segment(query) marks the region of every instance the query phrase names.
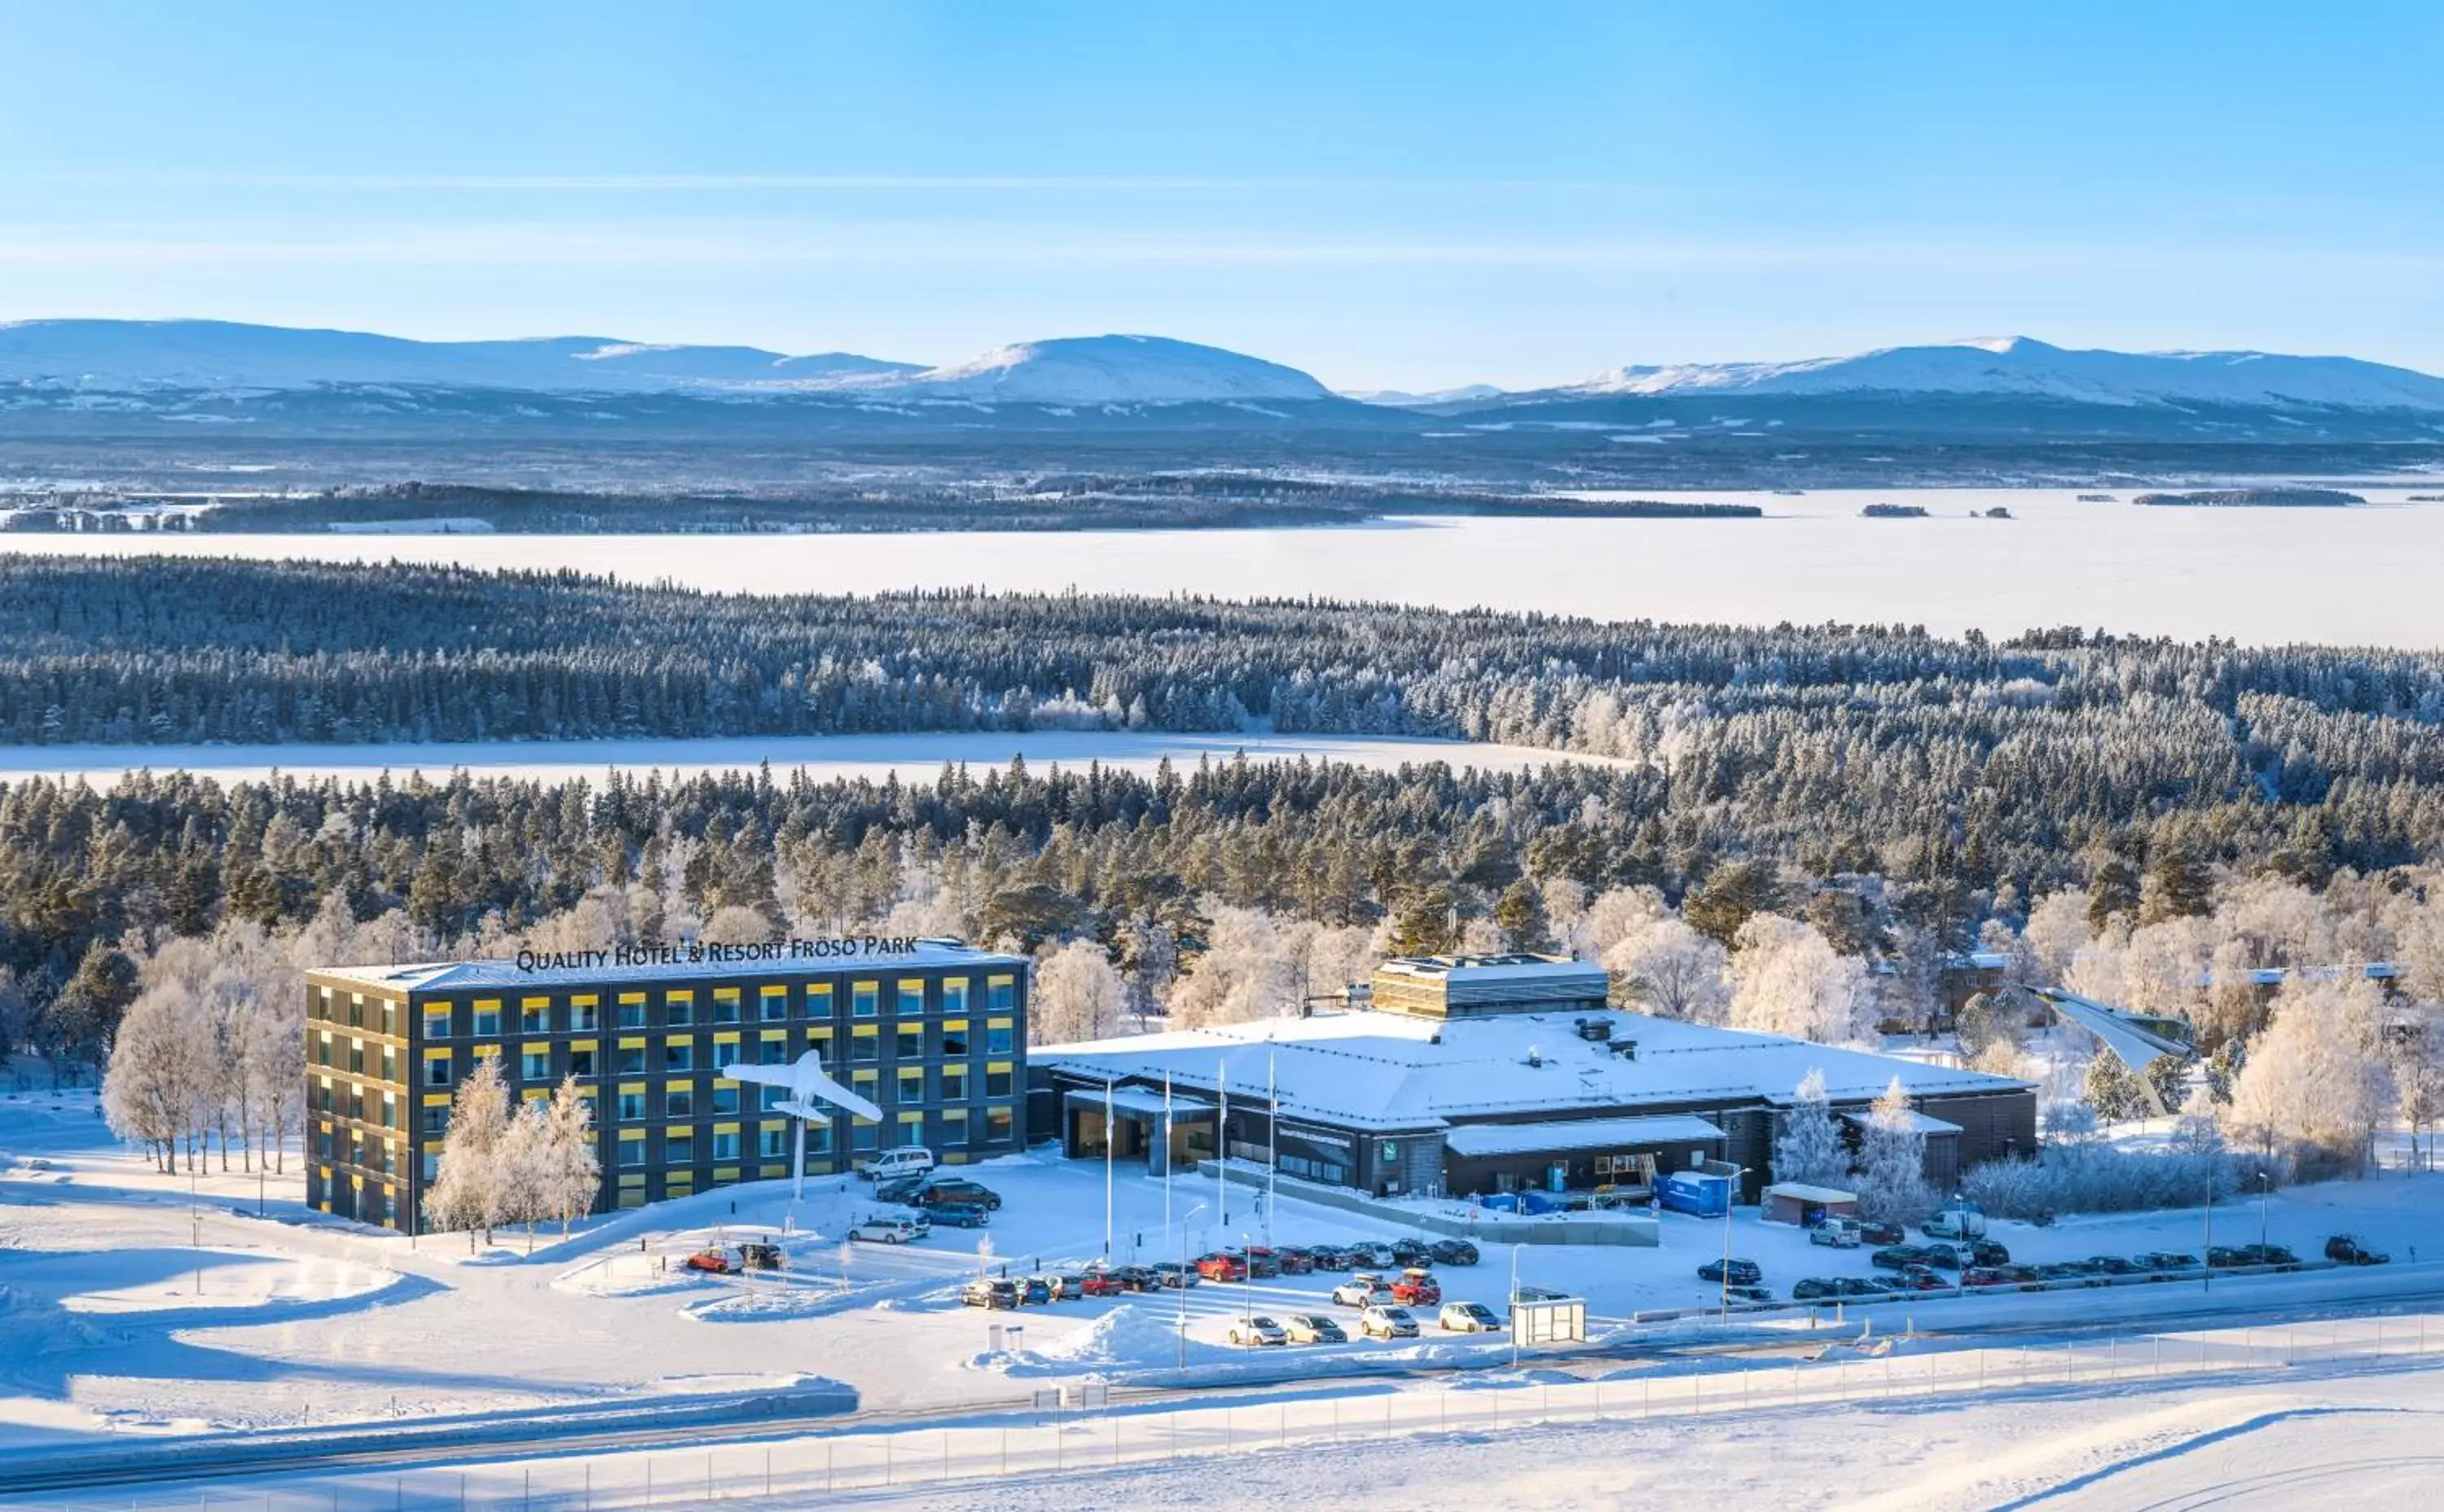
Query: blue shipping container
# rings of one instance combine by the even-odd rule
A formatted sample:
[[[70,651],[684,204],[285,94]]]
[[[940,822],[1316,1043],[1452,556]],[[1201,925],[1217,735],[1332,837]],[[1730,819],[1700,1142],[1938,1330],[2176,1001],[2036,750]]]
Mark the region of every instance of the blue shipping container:
[[[1661,1177],[1657,1184],[1657,1192],[1663,1207],[1672,1210],[1703,1217],[1720,1217],[1730,1209],[1731,1182],[1729,1177],[1692,1171],[1679,1171]]]

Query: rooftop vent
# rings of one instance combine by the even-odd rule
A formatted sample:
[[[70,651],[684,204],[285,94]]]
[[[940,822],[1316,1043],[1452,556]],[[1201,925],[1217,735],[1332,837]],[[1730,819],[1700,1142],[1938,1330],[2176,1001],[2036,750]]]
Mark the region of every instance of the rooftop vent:
[[[1637,1058],[1638,1044],[1635,1040],[1621,1040],[1612,1043],[1613,1052],[1626,1060],[1634,1061]]]
[[[1612,1025],[1608,1021],[1598,1018],[1583,1018],[1577,1021],[1577,1032],[1582,1039],[1593,1042],[1607,1042],[1611,1040]]]
[[[1543,1058],[1539,1047],[1531,1045],[1528,1050],[1525,1063],[1531,1067],[1541,1067],[1543,1063]]]

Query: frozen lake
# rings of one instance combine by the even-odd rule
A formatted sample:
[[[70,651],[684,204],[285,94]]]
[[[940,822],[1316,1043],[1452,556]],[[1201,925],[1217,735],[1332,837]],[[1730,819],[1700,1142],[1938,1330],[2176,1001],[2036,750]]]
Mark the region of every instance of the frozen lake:
[[[1769,518],[1745,521],[1450,519],[1399,521],[1367,527],[1209,531],[770,536],[9,536],[0,550],[56,553],[148,551],[350,561],[454,562],[481,567],[579,568],[641,581],[667,579],[713,591],[843,591],[976,585],[1001,590],[1187,593],[1232,598],[1321,596],[1677,621],[1916,623],[1948,635],[1974,627],[1995,636],[2065,624],[2191,638],[2444,646],[2435,577],[2444,559],[2444,506],[2404,502],[2410,493],[2444,494],[2444,480],[2353,489],[2372,503],[2358,508],[2167,508],[2080,501],[2070,489],[1829,490],[1796,496],[1722,492],[1638,496],[1758,502]],[[1863,520],[1858,510],[1872,501],[1922,505],[1928,519]],[[2001,505],[2011,520],[1970,517]]]
[[[1562,760],[1603,760],[1528,747],[1416,738],[1047,731],[1025,733],[922,733],[800,737],[316,746],[0,747],[0,783],[38,776],[81,778],[103,788],[132,770],[182,771],[225,782],[260,780],[274,770],[302,779],[331,777],[369,783],[386,771],[398,780],[415,771],[438,781],[459,767],[476,776],[511,776],[546,783],[602,776],[609,768],[690,775],[750,770],[768,759],[779,781],[800,770],[814,779],[899,777],[902,782],[932,783],[946,762],[967,764],[978,778],[1022,755],[1033,769],[1083,768],[1089,764],[1150,774],[1166,756],[1185,773],[1204,758],[1222,763],[1243,749],[1250,760],[1306,758],[1383,769],[1425,761],[1515,771]]]

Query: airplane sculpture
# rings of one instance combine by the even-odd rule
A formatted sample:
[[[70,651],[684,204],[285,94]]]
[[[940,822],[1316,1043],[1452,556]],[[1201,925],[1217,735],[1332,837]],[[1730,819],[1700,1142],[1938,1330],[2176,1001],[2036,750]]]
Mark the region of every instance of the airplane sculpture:
[[[880,1108],[829,1077],[817,1051],[809,1050],[792,1063],[771,1065],[738,1062],[722,1069],[720,1075],[733,1080],[785,1089],[789,1095],[772,1106],[797,1120],[792,1146],[793,1203],[803,1196],[805,1121],[813,1116],[828,1116],[834,1107],[878,1122],[883,1117]]]
[[[2168,1116],[2172,1110],[2164,1107],[2154,1083],[2143,1075],[2148,1065],[2164,1055],[2187,1057],[2195,1053],[2194,1036],[2189,1024],[2179,1020],[2139,1014],[2106,1005],[2062,989],[2030,986],[2027,988],[2064,1018],[2089,1030],[2136,1074],[2146,1097],[2158,1116]]]

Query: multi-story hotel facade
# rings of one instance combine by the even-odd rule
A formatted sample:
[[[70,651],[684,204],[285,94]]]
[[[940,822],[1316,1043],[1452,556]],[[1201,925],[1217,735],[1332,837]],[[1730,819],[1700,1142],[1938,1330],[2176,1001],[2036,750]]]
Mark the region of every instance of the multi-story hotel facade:
[[[545,1098],[572,1075],[592,1099],[603,1181],[596,1210],[631,1207],[738,1182],[788,1175],[792,1119],[773,1107],[786,1093],[723,1077],[733,1063],[786,1064],[814,1050],[831,1076],[882,1109],[881,1121],[842,1114],[805,1124],[806,1173],[829,1174],[883,1147],[924,1144],[947,1166],[1019,1151],[1025,1138],[1028,959],[941,941],[838,940],[742,947],[699,947],[426,965],[331,968],[306,973],[306,1201],[324,1212],[412,1232],[421,1227],[421,1198],[434,1182],[458,1083],[494,1055],[514,1100]]]

